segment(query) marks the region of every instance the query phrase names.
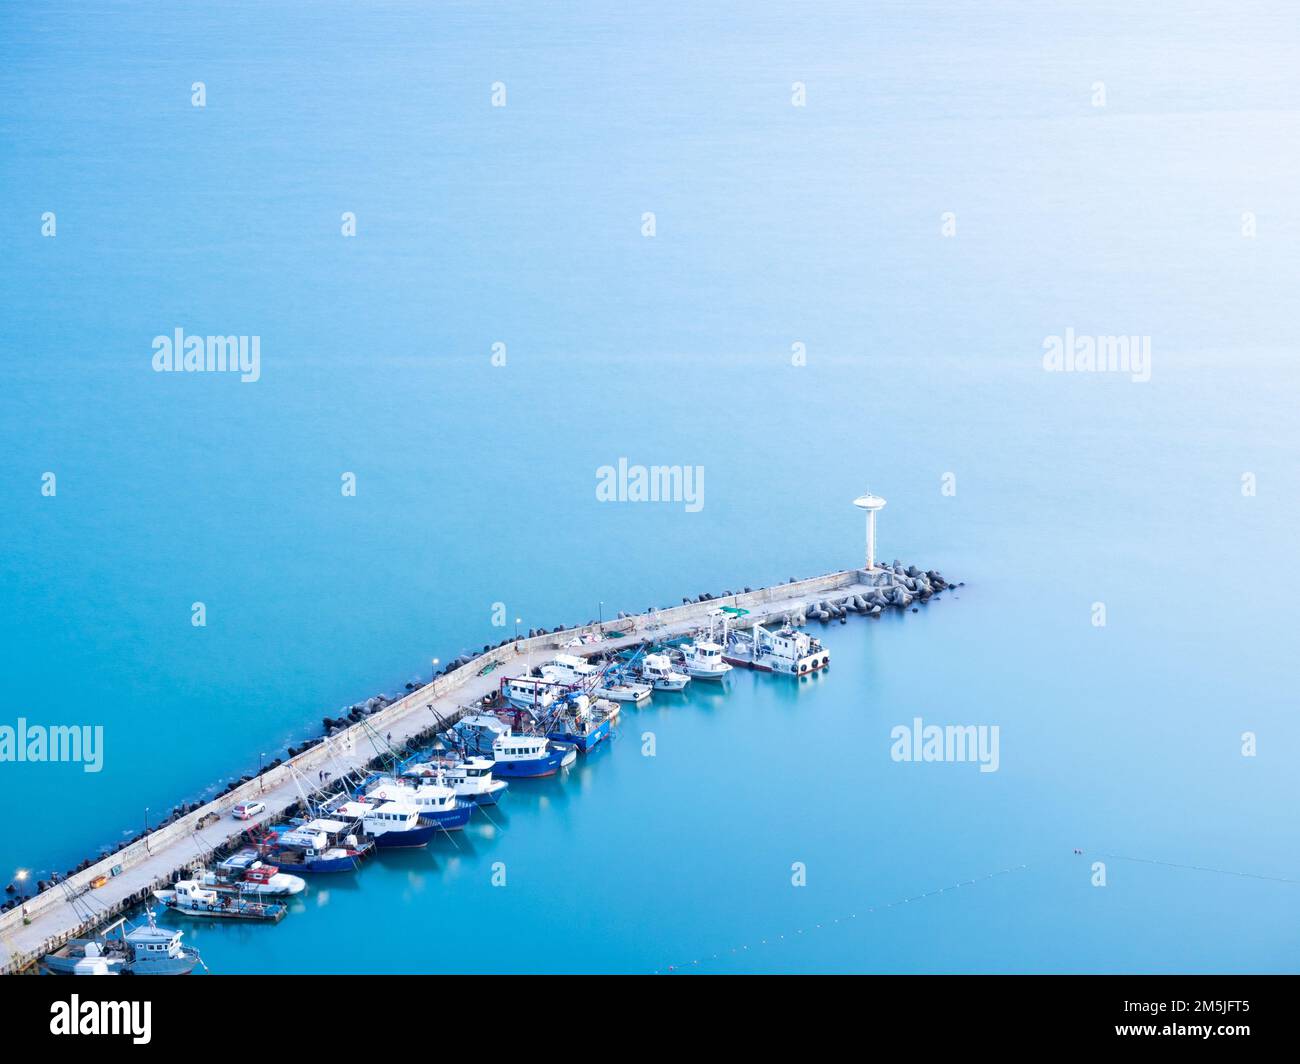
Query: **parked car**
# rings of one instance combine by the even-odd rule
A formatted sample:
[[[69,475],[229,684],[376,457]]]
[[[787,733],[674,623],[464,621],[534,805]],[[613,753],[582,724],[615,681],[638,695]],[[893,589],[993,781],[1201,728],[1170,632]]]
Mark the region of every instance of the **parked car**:
[[[233,817],[240,820],[249,820],[263,813],[266,809],[265,803],[256,801],[238,804],[232,810]]]

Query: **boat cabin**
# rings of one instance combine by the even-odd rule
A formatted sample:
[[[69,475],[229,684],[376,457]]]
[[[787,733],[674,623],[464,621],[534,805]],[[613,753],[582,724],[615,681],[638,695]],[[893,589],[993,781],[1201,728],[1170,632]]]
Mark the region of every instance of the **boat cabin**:
[[[557,681],[549,678],[521,677],[504,678],[501,683],[501,693],[507,700],[516,705],[526,707],[547,707],[554,701]]]
[[[471,757],[465,761],[447,768],[446,773],[447,779],[453,782],[491,776],[493,762],[487,758]]]
[[[548,671],[562,681],[571,684],[587,684],[595,681],[599,678],[601,670],[580,657],[573,655],[557,654],[551,661],[542,666],[543,675],[546,675]]]
[[[388,802],[400,802],[422,811],[439,812],[454,809],[456,805],[455,790],[437,783],[420,782],[416,783],[400,782],[384,776],[367,793],[367,799]]]
[[[132,928],[125,936],[125,940],[134,957],[139,958],[181,957],[183,953],[181,942],[183,932],[159,927],[153,923],[152,911],[149,911],[149,924]],[[99,948],[96,943],[91,942],[86,945],[86,955],[90,956],[91,947]]]
[[[548,740],[543,736],[535,736],[515,735],[507,733],[498,737],[493,744],[494,754],[498,760],[509,759],[533,759],[542,757],[545,753]]]
[[[370,835],[380,835],[394,831],[409,831],[419,826],[420,811],[416,806],[392,801],[386,801],[371,809],[363,818],[362,823],[364,830]]]

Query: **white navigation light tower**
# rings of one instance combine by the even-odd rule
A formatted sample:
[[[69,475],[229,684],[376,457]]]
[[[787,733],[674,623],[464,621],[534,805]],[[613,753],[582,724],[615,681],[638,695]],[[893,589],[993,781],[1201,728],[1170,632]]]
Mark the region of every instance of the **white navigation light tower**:
[[[868,492],[854,500],[854,505],[866,511],[866,566],[868,570],[874,569],[875,535],[875,520],[877,512],[885,507],[886,500]]]

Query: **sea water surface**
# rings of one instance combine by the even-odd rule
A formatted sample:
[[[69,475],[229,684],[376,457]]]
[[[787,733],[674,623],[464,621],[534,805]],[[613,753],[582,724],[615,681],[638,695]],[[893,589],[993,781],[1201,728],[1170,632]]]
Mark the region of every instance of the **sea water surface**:
[[[57,5],[0,12],[1,464],[5,547],[0,562],[1,720],[104,726],[104,767],[0,763],[0,780],[21,805],[0,837],[0,879],[65,868],[319,732],[320,718],[523,627],[553,626],[861,564],[864,529],[851,500],[867,488],[886,497],[878,551],[966,582],[915,612],[814,628],[834,655],[830,671],[803,683],[747,673],[624,713],[617,739],[556,780],[513,783],[502,805],[453,840],[371,861],[355,878],[318,878],[278,927],[187,926],[212,971],[1294,971],[1300,943],[1295,672],[1300,371],[1296,368],[1297,27],[1282,5],[1096,5],[1064,12],[1007,5],[419,5]],[[152,338],[175,330],[261,337],[261,380],[152,372]],[[914,720],[999,727],[1000,768],[894,762],[890,730]],[[1043,341],[1065,333],[1150,336],[1152,378],[1043,372]],[[596,469],[618,462],[702,466],[705,505],[598,503]]]

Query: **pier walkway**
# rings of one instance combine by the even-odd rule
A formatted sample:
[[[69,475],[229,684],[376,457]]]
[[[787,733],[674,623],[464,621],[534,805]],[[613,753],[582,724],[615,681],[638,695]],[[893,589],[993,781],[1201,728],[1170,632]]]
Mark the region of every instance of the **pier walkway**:
[[[688,633],[706,624],[710,614],[722,606],[737,606],[750,612],[738,622],[742,627],[774,620],[800,611],[815,601],[860,595],[895,582],[890,570],[844,570],[802,581],[526,638],[484,653],[263,774],[105,858],[0,917],[0,973],[22,970],[72,937],[83,935],[130,907],[141,893],[168,885],[180,872],[207,861],[215,850],[228,845],[254,825],[275,823],[327,772],[334,778],[360,770],[381,752],[382,738],[398,746],[440,721],[449,726],[499,685],[500,679],[551,659],[558,648],[580,637],[597,639],[566,650],[586,656]],[[245,801],[262,801],[267,810],[253,821],[234,820],[229,810]],[[102,875],[109,878],[103,886],[92,889],[91,882]],[[478,675],[489,663],[498,665],[486,676]],[[200,828],[200,822],[214,816],[216,821]]]

